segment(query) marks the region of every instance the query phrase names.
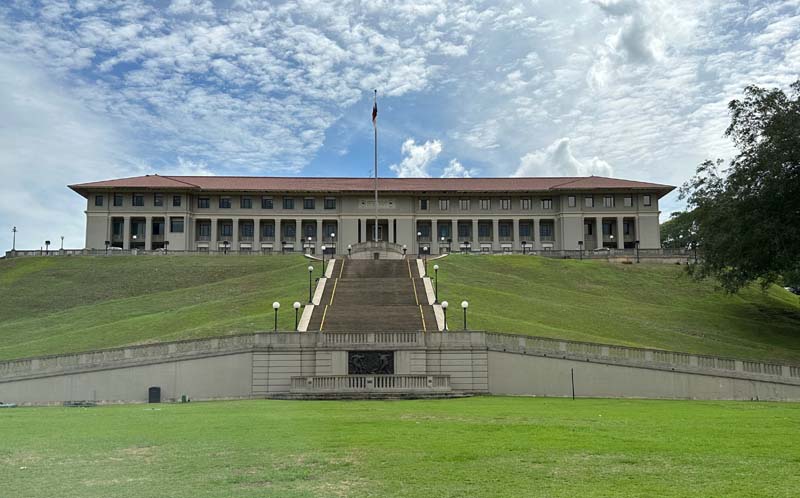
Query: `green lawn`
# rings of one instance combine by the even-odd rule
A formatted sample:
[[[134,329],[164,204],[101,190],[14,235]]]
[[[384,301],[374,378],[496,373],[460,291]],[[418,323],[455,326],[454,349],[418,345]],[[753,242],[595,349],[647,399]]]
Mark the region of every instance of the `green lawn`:
[[[0,260],[0,359],[89,350],[139,343],[268,330],[273,329],[272,301],[282,302],[278,328],[291,331],[294,327],[294,312],[291,306],[296,299],[305,304],[308,298],[308,259],[297,256],[251,257],[178,256],[29,258]],[[315,276],[319,276],[321,268],[315,263]]]
[[[727,295],[715,289],[714,282],[694,282],[679,266],[656,264],[623,265],[595,261],[565,260],[517,256],[474,256],[452,255],[434,262],[439,265],[439,298],[451,304],[448,320],[449,328],[463,328],[461,300],[469,300],[468,324],[471,328],[597,342],[656,348],[734,357],[784,360],[800,363],[800,299],[782,288],[774,287],[763,293],[759,288],[746,289],[738,295]],[[428,262],[428,271],[433,275],[433,262]]]
[[[637,496],[682,497],[795,497],[800,486],[800,405],[775,403],[513,398],[485,397],[457,400],[381,402],[326,402],[256,401],[150,405],[107,406],[87,409],[51,408],[20,408],[0,411],[0,495],[20,497],[259,497],[586,497]]]
[[[448,324],[454,329],[461,327],[460,301],[470,300],[469,319],[471,328],[758,359],[774,359],[800,363],[800,305],[797,297],[775,286],[765,293],[753,288],[733,297],[716,290],[711,282],[693,283],[677,265],[623,265],[592,261],[561,260],[516,256],[476,257],[455,255],[437,261],[440,268],[440,297],[452,303]],[[294,326],[293,300],[307,301],[307,259],[297,255],[266,257],[107,257],[27,258],[0,260],[0,359],[79,351],[149,342],[271,330],[273,318],[271,303],[276,300],[282,303],[279,328],[290,331]],[[316,262],[315,277],[322,270]]]

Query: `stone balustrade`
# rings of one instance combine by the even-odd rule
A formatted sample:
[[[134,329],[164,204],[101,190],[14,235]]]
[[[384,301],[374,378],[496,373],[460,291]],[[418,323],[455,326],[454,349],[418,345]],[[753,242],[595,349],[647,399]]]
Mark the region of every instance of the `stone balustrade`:
[[[315,393],[380,392],[447,392],[451,391],[449,376],[445,375],[330,375],[326,376],[300,376],[291,378],[291,393]]]

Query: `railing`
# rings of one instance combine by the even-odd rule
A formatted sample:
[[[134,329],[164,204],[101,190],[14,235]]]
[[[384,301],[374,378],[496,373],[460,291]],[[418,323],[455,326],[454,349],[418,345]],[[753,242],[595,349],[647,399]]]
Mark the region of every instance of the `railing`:
[[[402,245],[391,243],[387,241],[367,241],[355,244],[352,244],[351,249],[352,253],[375,251],[383,251],[394,252],[399,254],[403,254]]]
[[[420,337],[420,333],[416,332],[399,332],[390,331],[386,332],[327,332],[321,335],[322,343],[332,345],[346,344],[350,345],[369,344],[369,345],[382,344],[392,345],[397,344],[418,344],[424,342]]]
[[[291,377],[291,392],[300,393],[317,392],[335,392],[339,393],[358,392],[447,392],[451,390],[448,375],[418,375],[400,374],[398,375],[339,375],[296,377]]]

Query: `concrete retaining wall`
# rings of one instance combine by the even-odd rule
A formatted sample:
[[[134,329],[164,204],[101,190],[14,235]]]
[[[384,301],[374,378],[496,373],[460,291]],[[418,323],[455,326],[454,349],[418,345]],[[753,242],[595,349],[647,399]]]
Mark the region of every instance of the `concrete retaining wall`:
[[[22,404],[51,403],[80,400],[146,402],[148,387],[161,386],[163,400],[179,399],[183,393],[194,399],[265,397],[291,391],[291,377],[348,375],[348,350],[394,350],[396,375],[446,375],[455,392],[556,396],[572,395],[571,376],[574,372],[576,396],[688,399],[800,400],[800,366],[722,358],[676,352],[567,341],[538,337],[478,332],[425,333],[421,332],[286,333],[282,332],[212,338],[0,362],[0,401]]]

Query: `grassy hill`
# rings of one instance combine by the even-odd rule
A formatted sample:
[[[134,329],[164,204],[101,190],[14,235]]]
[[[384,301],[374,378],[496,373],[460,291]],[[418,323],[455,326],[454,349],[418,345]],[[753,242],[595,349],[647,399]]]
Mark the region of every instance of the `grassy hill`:
[[[754,288],[732,297],[715,290],[712,283],[694,283],[673,265],[619,265],[593,261],[557,260],[516,256],[491,257],[451,256],[440,261],[440,297],[453,303],[448,323],[453,330],[461,327],[460,300],[470,300],[470,328],[740,357],[800,361],[800,305],[797,297],[777,287],[764,292]],[[113,257],[27,258],[0,260],[0,359],[79,351],[149,342],[268,330],[272,329],[272,301],[283,303],[278,327],[286,331],[295,327],[291,302],[307,300],[307,261],[301,256],[250,257],[140,257]]]

